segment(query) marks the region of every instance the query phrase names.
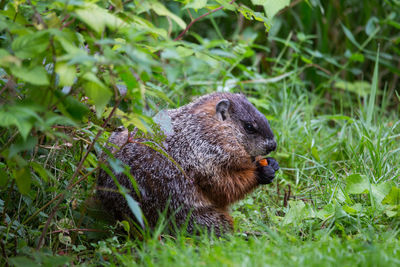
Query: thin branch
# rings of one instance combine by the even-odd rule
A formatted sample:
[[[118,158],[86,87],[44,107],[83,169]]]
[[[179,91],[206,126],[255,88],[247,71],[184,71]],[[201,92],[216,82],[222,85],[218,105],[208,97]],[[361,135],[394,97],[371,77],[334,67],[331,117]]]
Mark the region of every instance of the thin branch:
[[[7,267],[9,266],[8,262],[8,258],[6,252],[5,246],[3,240],[0,240],[0,244],[2,249],[3,258],[5,259],[5,266]]]
[[[324,72],[329,75],[332,75],[332,73],[328,70],[317,64],[313,63],[306,65],[306,68],[310,67],[314,67]]]
[[[37,12],[36,6],[32,4],[31,0],[27,0],[27,2],[31,7],[32,5],[33,12],[34,10],[34,15],[39,23],[43,25],[45,29],[48,29],[48,27],[46,23],[44,21],[42,17],[38,11]]]
[[[103,124],[101,130],[99,130],[92,142],[87,149],[87,150],[84,156],[79,163],[74,173],[71,178],[67,187],[67,190],[70,190],[74,184],[74,180],[77,176],[92,149],[93,149],[94,145],[99,137],[100,137],[109,121],[115,112],[120,103],[122,99],[122,97],[121,96],[115,104],[112,110],[107,118]],[[59,194],[59,199],[55,205],[52,212],[47,220],[42,232],[42,233],[39,239],[37,247],[38,250],[42,247],[44,243],[44,239],[51,222],[61,202],[64,200],[65,196],[64,194]]]
[[[18,135],[19,132],[17,130],[9,139],[6,144],[5,143],[1,149],[0,148],[0,153],[2,153],[8,146],[9,145],[13,142]]]
[[[287,11],[287,10],[292,8],[303,1],[304,0],[296,0],[289,5],[284,8],[277,13],[276,16],[278,16]]]
[[[75,18],[72,18],[71,20],[61,25],[60,30],[62,30],[67,27],[74,22],[75,22]]]
[[[206,13],[191,21],[187,26],[174,40],[175,41],[177,41],[181,39],[192,26],[194,23],[205,17],[222,9],[223,9],[224,6],[220,6],[220,7],[214,9]],[[237,0],[233,0],[229,2],[232,4]]]
[[[88,229],[82,228],[84,229],[65,229],[53,231],[48,234],[62,233],[77,232],[107,232],[107,231],[96,229]]]

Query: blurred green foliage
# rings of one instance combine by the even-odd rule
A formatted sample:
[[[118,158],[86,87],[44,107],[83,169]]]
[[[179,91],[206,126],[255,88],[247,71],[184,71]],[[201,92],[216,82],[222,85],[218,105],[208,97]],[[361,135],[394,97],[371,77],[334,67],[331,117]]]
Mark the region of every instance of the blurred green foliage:
[[[106,263],[112,252],[133,248],[136,254],[112,258],[123,263],[136,259],[140,263],[157,261],[158,239],[163,227],[150,234],[149,247],[142,246],[141,241],[128,242],[125,248],[120,242],[121,238],[131,239],[117,229],[129,229],[129,225],[122,221],[119,226],[102,220],[105,215],[93,210],[92,196],[95,189],[95,174],[101,163],[98,159],[110,131],[122,124],[131,129],[135,126],[144,132],[151,131],[152,116],[162,109],[181,106],[196,96],[215,91],[243,92],[269,119],[279,142],[279,149],[275,156],[283,167],[275,188],[260,189],[234,207],[233,214],[239,231],[262,232],[275,238],[275,245],[287,246],[308,238],[326,244],[323,236],[332,237],[335,242],[341,237],[350,240],[358,234],[377,233],[399,229],[397,221],[400,215],[399,190],[399,127],[398,114],[400,110],[400,1],[333,0],[329,1],[311,0],[250,1],[204,0],[151,1],[133,0],[66,1],[0,0],[0,219],[0,264],[24,265],[33,262],[44,265],[62,265],[67,262],[81,263],[92,258],[95,265]],[[175,243],[167,242],[169,250],[184,249],[179,242],[188,242],[179,238]],[[238,234],[233,243],[243,247],[243,235]],[[394,233],[390,245],[398,246],[398,232]],[[115,162],[109,162],[112,168],[123,168]],[[358,249],[360,245],[358,240],[349,244]],[[210,244],[206,242],[198,245],[205,250]],[[33,247],[40,247],[46,247],[33,254]],[[163,261],[171,258],[167,249]],[[55,253],[71,257],[49,256]],[[134,199],[128,199],[135,208]],[[283,250],[276,254],[287,255]]]

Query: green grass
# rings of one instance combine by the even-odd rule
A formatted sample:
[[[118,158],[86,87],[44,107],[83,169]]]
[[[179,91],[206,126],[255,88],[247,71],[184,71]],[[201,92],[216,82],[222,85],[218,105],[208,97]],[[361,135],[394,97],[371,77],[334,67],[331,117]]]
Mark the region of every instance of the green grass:
[[[393,238],[393,233],[387,233],[381,237],[372,233],[367,240],[362,238],[344,239],[326,236],[322,237],[318,240],[300,240],[296,237],[280,234],[275,230],[264,227],[265,235],[258,237],[250,236],[246,238],[242,235],[235,235],[219,240],[210,240],[204,236],[199,240],[180,238],[176,239],[166,238],[161,242],[156,239],[149,240],[138,249],[135,244],[128,242],[120,249],[114,251],[111,262],[116,265],[121,264],[131,266],[137,265],[160,266],[321,266],[321,263],[325,266],[394,266],[400,263],[400,252],[397,239]]]
[[[236,227],[235,233],[218,239],[207,235],[189,236],[181,233],[174,237],[165,234],[162,227],[140,239],[126,234],[120,225],[115,228],[108,222],[101,227],[109,232],[102,237],[88,233],[78,235],[70,234],[74,245],[63,245],[58,239],[58,234],[53,234],[54,242],[50,244],[59,252],[68,251],[76,263],[87,265],[107,265],[191,266],[318,266],[322,264],[329,266],[394,266],[400,263],[400,223],[397,216],[389,217],[390,205],[381,203],[392,186],[399,187],[400,170],[398,166],[400,159],[399,147],[400,127],[395,114],[387,114],[384,120],[376,118],[368,125],[362,116],[363,110],[354,110],[359,116],[350,117],[334,114],[313,114],[324,104],[323,100],[310,93],[299,94],[289,86],[279,92],[264,112],[271,118],[271,124],[279,143],[279,148],[273,155],[280,163],[281,169],[273,184],[260,187],[246,198],[233,206],[232,211]],[[66,211],[57,221],[68,218],[78,221],[80,216],[84,215],[86,222],[79,227],[95,228],[93,216],[66,206]],[[368,191],[356,195],[349,186],[351,174],[358,174],[366,179]],[[77,191],[73,198],[84,199],[84,193]],[[357,189],[360,184],[352,183]],[[77,245],[85,245],[83,249]]]
[[[232,212],[236,227],[235,233],[219,239],[203,235],[195,237],[182,234],[174,237],[156,234],[147,236],[145,240],[128,239],[124,233],[119,239],[111,238],[102,243],[89,262],[114,265],[185,266],[321,266],[395,266],[400,264],[400,223],[397,217],[387,216],[388,205],[382,204],[382,197],[375,191],[354,194],[348,184],[348,177],[352,174],[359,174],[366,177],[371,186],[388,184],[399,187],[400,170],[397,165],[400,160],[399,146],[400,136],[400,123],[396,122],[396,114],[388,115],[385,120],[374,120],[369,127],[362,117],[347,117],[334,114],[314,115],[313,111],[324,103],[315,96],[304,94],[300,97],[286,88],[276,96],[277,101],[270,103],[268,115],[274,118],[271,123],[279,141],[279,149],[274,155],[281,164],[281,170],[273,184],[261,187],[233,207]],[[291,189],[288,206],[284,206],[284,191],[288,191],[289,184]],[[358,109],[357,114],[364,113]]]
[[[167,237],[161,241],[156,238],[150,238],[144,242],[136,241],[119,244],[119,253],[113,253],[116,261],[128,265],[140,264],[160,266],[296,266],[379,266],[394,266],[400,263],[400,231],[398,218],[390,218],[386,214],[387,209],[377,199],[382,199],[374,192],[367,192],[363,194],[350,194],[346,187],[346,178],[352,174],[366,175],[371,185],[389,183],[398,187],[400,174],[399,161],[400,123],[396,123],[396,115],[389,116],[384,120],[375,120],[369,127],[363,118],[339,116],[335,114],[316,115],[312,112],[324,103],[315,96],[290,94],[291,89],[287,88],[277,96],[276,101],[270,103],[268,115],[274,118],[271,123],[279,141],[279,148],[275,155],[281,165],[281,170],[274,183],[260,188],[232,208],[237,230],[236,234],[220,239],[210,239],[205,236],[197,237]],[[284,191],[291,185],[290,205],[284,207]],[[348,207],[358,207],[356,211]],[[277,184],[281,190],[278,195]],[[304,208],[298,203],[305,203]]]

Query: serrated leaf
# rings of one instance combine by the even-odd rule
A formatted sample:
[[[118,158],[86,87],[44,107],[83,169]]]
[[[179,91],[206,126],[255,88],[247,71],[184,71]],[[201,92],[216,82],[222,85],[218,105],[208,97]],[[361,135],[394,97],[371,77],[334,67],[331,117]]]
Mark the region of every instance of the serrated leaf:
[[[32,68],[30,68],[22,66],[17,66],[15,65],[10,68],[12,74],[21,79],[29,83],[36,85],[40,85],[45,86],[49,85],[49,81],[47,75],[47,73],[43,66],[35,66]]]
[[[351,174],[353,175],[349,175],[346,179],[346,192],[349,194],[357,194],[368,193],[368,192],[370,188],[370,183],[367,177],[363,175],[357,174]]]
[[[49,40],[50,36],[48,31],[39,31],[33,33],[20,36],[15,39],[12,44],[12,48],[16,56],[22,59],[32,58],[38,55],[46,50],[49,45]]]

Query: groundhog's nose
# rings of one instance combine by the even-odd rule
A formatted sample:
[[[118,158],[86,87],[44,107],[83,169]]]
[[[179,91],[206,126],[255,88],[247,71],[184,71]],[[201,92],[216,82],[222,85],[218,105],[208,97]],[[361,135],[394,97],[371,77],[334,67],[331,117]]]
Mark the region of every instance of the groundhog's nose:
[[[267,154],[271,152],[276,150],[277,146],[277,144],[275,140],[273,139],[268,139],[267,142],[266,146],[266,150]]]

